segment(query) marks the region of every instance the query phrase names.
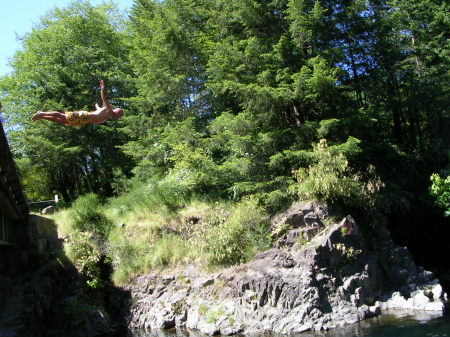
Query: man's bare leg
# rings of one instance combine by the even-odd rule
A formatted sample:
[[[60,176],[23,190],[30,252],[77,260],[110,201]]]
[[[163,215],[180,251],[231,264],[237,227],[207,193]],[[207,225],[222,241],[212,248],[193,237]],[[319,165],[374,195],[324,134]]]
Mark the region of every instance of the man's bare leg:
[[[41,119],[47,120],[58,123],[59,124],[65,125],[66,124],[66,120],[64,119],[58,118],[60,117],[48,116],[42,116],[44,117],[40,118]]]
[[[66,115],[63,113],[56,111],[42,112],[44,111],[38,111],[32,118],[33,121],[40,120],[38,119],[43,119],[55,122],[61,124],[66,124]]]

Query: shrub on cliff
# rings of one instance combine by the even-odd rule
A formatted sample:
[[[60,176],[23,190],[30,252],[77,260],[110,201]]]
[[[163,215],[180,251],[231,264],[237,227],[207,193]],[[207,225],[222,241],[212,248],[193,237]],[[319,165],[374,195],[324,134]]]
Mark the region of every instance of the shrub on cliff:
[[[108,209],[113,212],[112,216],[116,217],[131,213],[143,216],[156,210],[160,213],[167,214],[173,213],[187,204],[190,196],[189,192],[174,179],[167,177],[161,180],[155,179],[151,179],[145,182],[139,179],[133,179],[128,190],[120,196],[109,200]]]
[[[235,205],[231,211],[230,215],[217,223],[206,223],[197,235],[195,241],[199,246],[202,254],[210,265],[232,265],[241,263],[249,260],[256,251],[269,247],[269,240],[266,236],[268,225],[268,219],[266,213],[257,203],[255,199],[247,199]]]
[[[101,284],[99,263],[101,259],[101,254],[90,233],[82,232],[75,232],[69,237],[68,241],[65,245],[65,252],[70,261],[73,263],[77,270],[86,280],[89,286]]]
[[[442,178],[437,174],[432,174],[430,179],[431,181],[430,192],[431,196],[435,198],[435,204],[439,207],[443,209],[445,216],[450,216],[450,174],[446,178]]]
[[[72,229],[82,232],[88,232],[93,234],[95,238],[99,243],[105,240],[112,228],[112,222],[105,216],[101,210],[101,204],[97,195],[90,193],[76,200],[76,201],[72,206],[69,216],[72,223]]]
[[[322,139],[319,143],[313,146],[313,151],[310,158],[311,162],[309,166],[300,168],[294,172],[294,176],[297,181],[290,189],[302,199],[312,199],[321,201],[336,202],[362,209],[373,209],[377,201],[377,194],[384,185],[382,181],[376,176],[374,166],[369,166],[363,173],[351,166],[351,160],[361,152],[359,145],[360,141],[355,138],[349,137],[347,141],[339,145],[328,146],[326,140]]]

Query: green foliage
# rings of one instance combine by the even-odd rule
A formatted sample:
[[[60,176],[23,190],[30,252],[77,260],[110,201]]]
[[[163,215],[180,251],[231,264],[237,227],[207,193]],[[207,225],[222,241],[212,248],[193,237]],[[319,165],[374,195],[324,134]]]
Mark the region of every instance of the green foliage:
[[[36,166],[32,164],[31,159],[27,157],[15,158],[15,164],[17,168],[22,186],[26,194],[27,201],[37,201],[48,200],[52,198],[52,192],[54,192],[50,190],[50,182],[51,178],[45,170],[41,167]]]
[[[139,179],[135,179],[131,184],[131,187],[122,195],[116,198],[110,200],[110,207],[114,209],[115,215],[120,215],[132,211],[138,214],[144,215],[147,211],[158,209],[162,213],[170,213],[182,207],[189,202],[191,191],[174,176],[169,176],[162,180],[149,180],[144,182]]]
[[[214,310],[210,310],[207,315],[206,318],[206,322],[209,323],[216,323],[217,321],[220,317],[225,315],[224,308],[221,306],[220,306]]]
[[[68,237],[68,240],[64,247],[67,256],[74,265],[78,271],[86,280],[88,286],[95,289],[103,286],[104,280],[101,279],[100,268],[100,264],[105,255],[106,241],[113,227],[112,221],[103,213],[101,204],[98,197],[94,194],[88,194],[78,199],[69,210],[65,210],[58,213],[54,216],[58,226],[58,231]]]
[[[204,317],[207,313],[209,309],[209,308],[206,304],[202,303],[198,305],[198,311],[199,315]]]
[[[320,126],[317,131],[317,136],[322,139],[322,138],[326,138],[331,137],[336,133],[338,132],[339,124],[339,120],[335,118],[331,119],[320,120]]]
[[[294,200],[293,196],[288,192],[287,188],[282,190],[275,190],[268,193],[261,194],[260,200],[261,204],[266,208],[269,214],[275,214],[283,211],[287,209],[291,205]],[[256,197],[260,197],[257,194]]]
[[[100,277],[100,272],[99,263],[101,259],[101,254],[90,233],[86,232],[75,232],[70,235],[68,242],[65,245],[65,252],[67,256],[74,265],[80,274],[88,280],[86,281],[95,282],[91,284],[97,285]]]
[[[115,228],[110,234],[108,238],[107,249],[107,255],[110,257],[114,272],[112,276],[112,280],[115,284],[122,285],[126,284],[130,278],[140,272],[145,272],[147,265],[142,253],[137,246],[132,244],[128,235],[122,228]]]
[[[151,249],[150,266],[153,268],[161,268],[169,266],[175,266],[181,262],[185,259],[188,252],[187,242],[177,235],[166,234],[156,241],[154,245]]]
[[[303,104],[301,104],[309,109],[308,116],[315,118],[322,118],[327,117],[330,113],[329,109],[333,106],[332,103],[337,93],[335,85],[336,77],[338,72],[338,68],[331,69],[323,58],[317,56],[308,60],[306,65],[302,67],[299,73],[293,75],[295,95],[300,98]]]
[[[266,232],[268,228],[268,222],[263,210],[257,204],[254,200],[251,199],[243,201],[235,206],[231,212],[230,216],[217,224],[206,224],[196,238],[199,242],[201,249],[209,264],[214,265],[232,265],[241,263],[248,260],[257,250],[267,248],[269,243],[266,237]]]
[[[119,19],[116,7],[106,6],[93,7],[87,2],[75,2],[64,8],[55,8],[46,15],[23,37],[21,50],[16,52],[11,62],[13,71],[0,80],[0,93],[10,127],[10,141],[16,157],[27,161],[27,169],[44,178],[43,183],[47,183],[47,190],[56,191],[68,203],[81,195],[92,192],[108,195],[112,194],[111,181],[114,168],[121,167],[126,174],[130,169],[130,163],[116,147],[125,141],[123,134],[119,133],[117,127],[120,122],[111,120],[107,124],[80,128],[63,127],[47,121],[31,122],[31,118],[37,110],[53,111],[93,110],[93,102],[99,102],[100,96],[98,84],[100,79],[104,79],[107,86],[109,102],[113,105],[126,106],[120,98],[131,94],[132,87],[126,78],[131,71],[127,60],[127,48],[124,41],[123,23]],[[31,179],[38,179],[30,177],[25,185],[26,192],[31,196],[41,197]]]
[[[126,23],[114,8],[107,5],[96,7],[77,1],[66,8],[52,10],[23,38],[23,48],[12,58],[13,73],[0,79],[0,93],[10,127],[9,137],[29,199],[39,199],[56,190],[68,203],[92,191],[101,197],[115,195],[102,212],[97,199],[90,195],[74,204],[74,211],[64,213],[65,221],[78,231],[93,233],[92,244],[106,248],[114,263],[114,279],[120,283],[150,268],[169,267],[196,257],[191,240],[199,245],[202,254],[197,254],[213,265],[236,264],[247,260],[253,252],[268,246],[265,216],[286,209],[295,198],[319,199],[339,203],[371,215],[378,206],[383,212],[403,212],[426,199],[430,175],[448,165],[449,132],[449,84],[448,3],[424,0],[336,1],[177,0],[165,1],[148,0],[136,2]],[[78,129],[62,127],[48,122],[30,123],[31,111],[86,109],[98,98],[98,79],[105,79],[112,104],[126,108],[126,115],[118,121]],[[447,180],[433,175],[431,191],[438,205],[448,211]],[[126,227],[112,231],[103,214]]]
[[[348,160],[343,153],[338,153],[334,154],[328,148],[325,140],[314,146],[315,163],[307,168],[301,168],[295,172],[295,177],[298,182],[294,187],[300,198],[308,199],[312,199],[316,198],[322,201],[330,201],[334,202],[344,200],[348,200],[358,197],[361,188],[361,184],[355,177],[349,174]]]
[[[313,163],[307,168],[301,168],[294,172],[297,183],[292,186],[292,190],[299,195],[300,199],[316,199],[322,201],[338,202],[363,208],[370,208],[374,206],[376,194],[383,185],[377,177],[372,177],[369,181],[365,182],[362,175],[351,168],[349,164],[349,158],[353,157],[358,154],[361,150],[359,146],[360,141],[350,137],[347,142],[342,144],[328,147],[325,139],[321,140],[318,144],[314,145],[313,154]]]
[[[174,168],[167,174],[167,179],[172,182],[177,182],[185,191],[189,191],[192,193],[199,193],[206,192],[216,185],[217,185],[217,167],[208,155],[201,149],[197,148],[193,149],[184,144],[180,144],[173,147],[173,154],[171,158],[175,163]]]
[[[445,178],[441,178],[438,174],[432,174],[430,180],[431,180],[430,193],[435,199],[436,205],[444,209],[445,213],[445,216],[450,216],[450,175]]]
[[[289,224],[285,222],[281,222],[277,224],[273,227],[271,233],[271,237],[275,238],[275,239],[280,237],[293,228],[292,227],[290,224]]]
[[[321,5],[320,1],[315,1],[313,7],[311,8],[309,3],[305,1],[290,0],[288,3],[288,12],[289,18],[292,23],[290,29],[293,38],[299,45],[300,49],[304,50],[313,45],[314,37],[319,32],[324,30],[324,15],[326,14],[326,10]]]
[[[301,246],[305,246],[308,242],[308,239],[303,236],[304,235],[299,235],[296,239],[296,243]]]
[[[79,198],[72,206],[70,215],[72,222],[72,228],[77,231],[90,233],[100,241],[104,241],[108,236],[112,228],[112,223],[101,211],[102,206],[97,195],[91,193]]]
[[[333,244],[333,248],[339,252],[342,256],[344,259],[344,264],[353,262],[361,253],[362,255],[362,250],[356,249],[354,247],[350,246],[346,246],[345,244],[341,243],[335,243],[337,244]]]

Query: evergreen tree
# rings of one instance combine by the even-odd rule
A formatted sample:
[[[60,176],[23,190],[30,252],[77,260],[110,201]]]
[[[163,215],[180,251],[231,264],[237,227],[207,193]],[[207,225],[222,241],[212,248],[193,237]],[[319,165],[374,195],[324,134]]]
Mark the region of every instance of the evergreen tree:
[[[35,167],[37,172],[41,172],[49,183],[48,190],[60,193],[67,202],[78,196],[91,191],[110,196],[114,169],[119,168],[125,172],[129,171],[130,163],[116,147],[125,141],[124,136],[116,130],[121,121],[109,121],[104,125],[89,126],[81,128],[69,128],[43,121],[32,123],[31,118],[37,110],[52,111],[92,110],[94,102],[99,102],[99,80],[104,79],[108,88],[108,94],[111,104],[125,107],[120,98],[130,95],[132,87],[127,79],[130,72],[127,47],[124,43],[123,23],[116,9],[108,6],[94,7],[85,2],[76,2],[65,8],[51,10],[23,39],[23,49],[16,53],[11,63],[13,74],[3,77],[0,84],[7,113],[11,124],[9,134],[15,154],[18,158],[26,158],[28,167]],[[39,198],[49,198],[40,194]]]

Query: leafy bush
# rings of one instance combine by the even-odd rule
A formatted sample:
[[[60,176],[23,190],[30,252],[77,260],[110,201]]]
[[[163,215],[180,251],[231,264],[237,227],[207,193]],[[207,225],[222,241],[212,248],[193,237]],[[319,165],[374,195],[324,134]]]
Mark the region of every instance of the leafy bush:
[[[258,194],[254,196],[258,198],[269,214],[276,214],[277,212],[281,212],[287,209],[291,205],[294,200],[293,195],[288,193],[287,188],[282,190],[275,190],[268,193]]]
[[[110,200],[109,207],[114,210],[115,216],[121,216],[127,213],[135,213],[143,216],[156,211],[163,213],[171,213],[185,206],[190,198],[190,193],[181,185],[179,181],[172,176],[169,176],[162,180],[150,180],[146,182],[136,180],[128,191],[121,196]]]
[[[210,265],[232,265],[244,262],[251,258],[255,251],[262,249],[268,248],[269,242],[266,233],[268,226],[268,222],[265,212],[257,203],[255,199],[247,199],[236,205],[227,219],[217,224],[205,224],[198,238],[201,250]]]
[[[84,276],[89,281],[99,280],[100,276],[100,269],[98,265],[101,259],[100,251],[92,239],[92,234],[84,232],[76,232],[71,234],[68,241],[65,245],[65,251],[67,256],[74,265],[80,274]]]
[[[123,285],[128,281],[130,277],[143,270],[145,264],[139,259],[143,257],[137,246],[132,244],[128,235],[122,228],[117,228],[110,232],[108,239],[108,255],[113,266],[114,271],[112,277],[113,282],[116,284]]]
[[[209,155],[202,148],[193,148],[191,145],[184,144],[173,145],[173,153],[171,157],[175,164],[173,169],[171,169],[166,177],[167,180],[173,183],[175,182],[187,192],[191,193],[203,193],[212,189],[217,183],[217,167]]]
[[[150,209],[157,209],[162,207],[169,212],[172,212],[182,207],[186,204],[189,199],[189,195],[187,191],[178,183],[178,181],[168,178],[161,181],[154,182],[154,180],[146,186],[145,194],[147,205]]]
[[[112,223],[103,213],[101,209],[102,206],[97,196],[91,193],[77,199],[70,210],[60,212],[55,217],[57,220],[58,226],[68,237],[68,241],[65,246],[65,251],[67,255],[81,275],[85,277],[89,286],[95,288],[102,285],[102,281],[100,275],[100,262],[105,253],[104,250],[107,238],[113,227]]]
[[[95,194],[91,193],[77,199],[77,200],[73,205],[69,215],[71,219],[73,229],[82,232],[87,232],[92,233],[97,240],[102,241],[106,240],[112,227],[112,223],[101,211],[101,205],[98,197]]]
[[[435,202],[437,206],[443,208],[446,216],[450,216],[450,175],[445,178],[441,178],[438,174],[432,174],[430,179],[432,183],[430,189],[430,194],[435,198]]]
[[[313,152],[313,163],[307,168],[301,168],[293,172],[297,182],[292,186],[292,190],[302,199],[316,199],[321,201],[340,202],[347,205],[356,206],[362,208],[373,208],[375,204],[378,191],[384,186],[380,179],[375,174],[374,166],[369,166],[365,173],[366,178],[360,172],[356,172],[350,167],[348,159],[356,155],[361,151],[359,147],[359,140],[349,137],[346,143],[328,147],[325,139],[322,139],[318,144],[314,145]]]

